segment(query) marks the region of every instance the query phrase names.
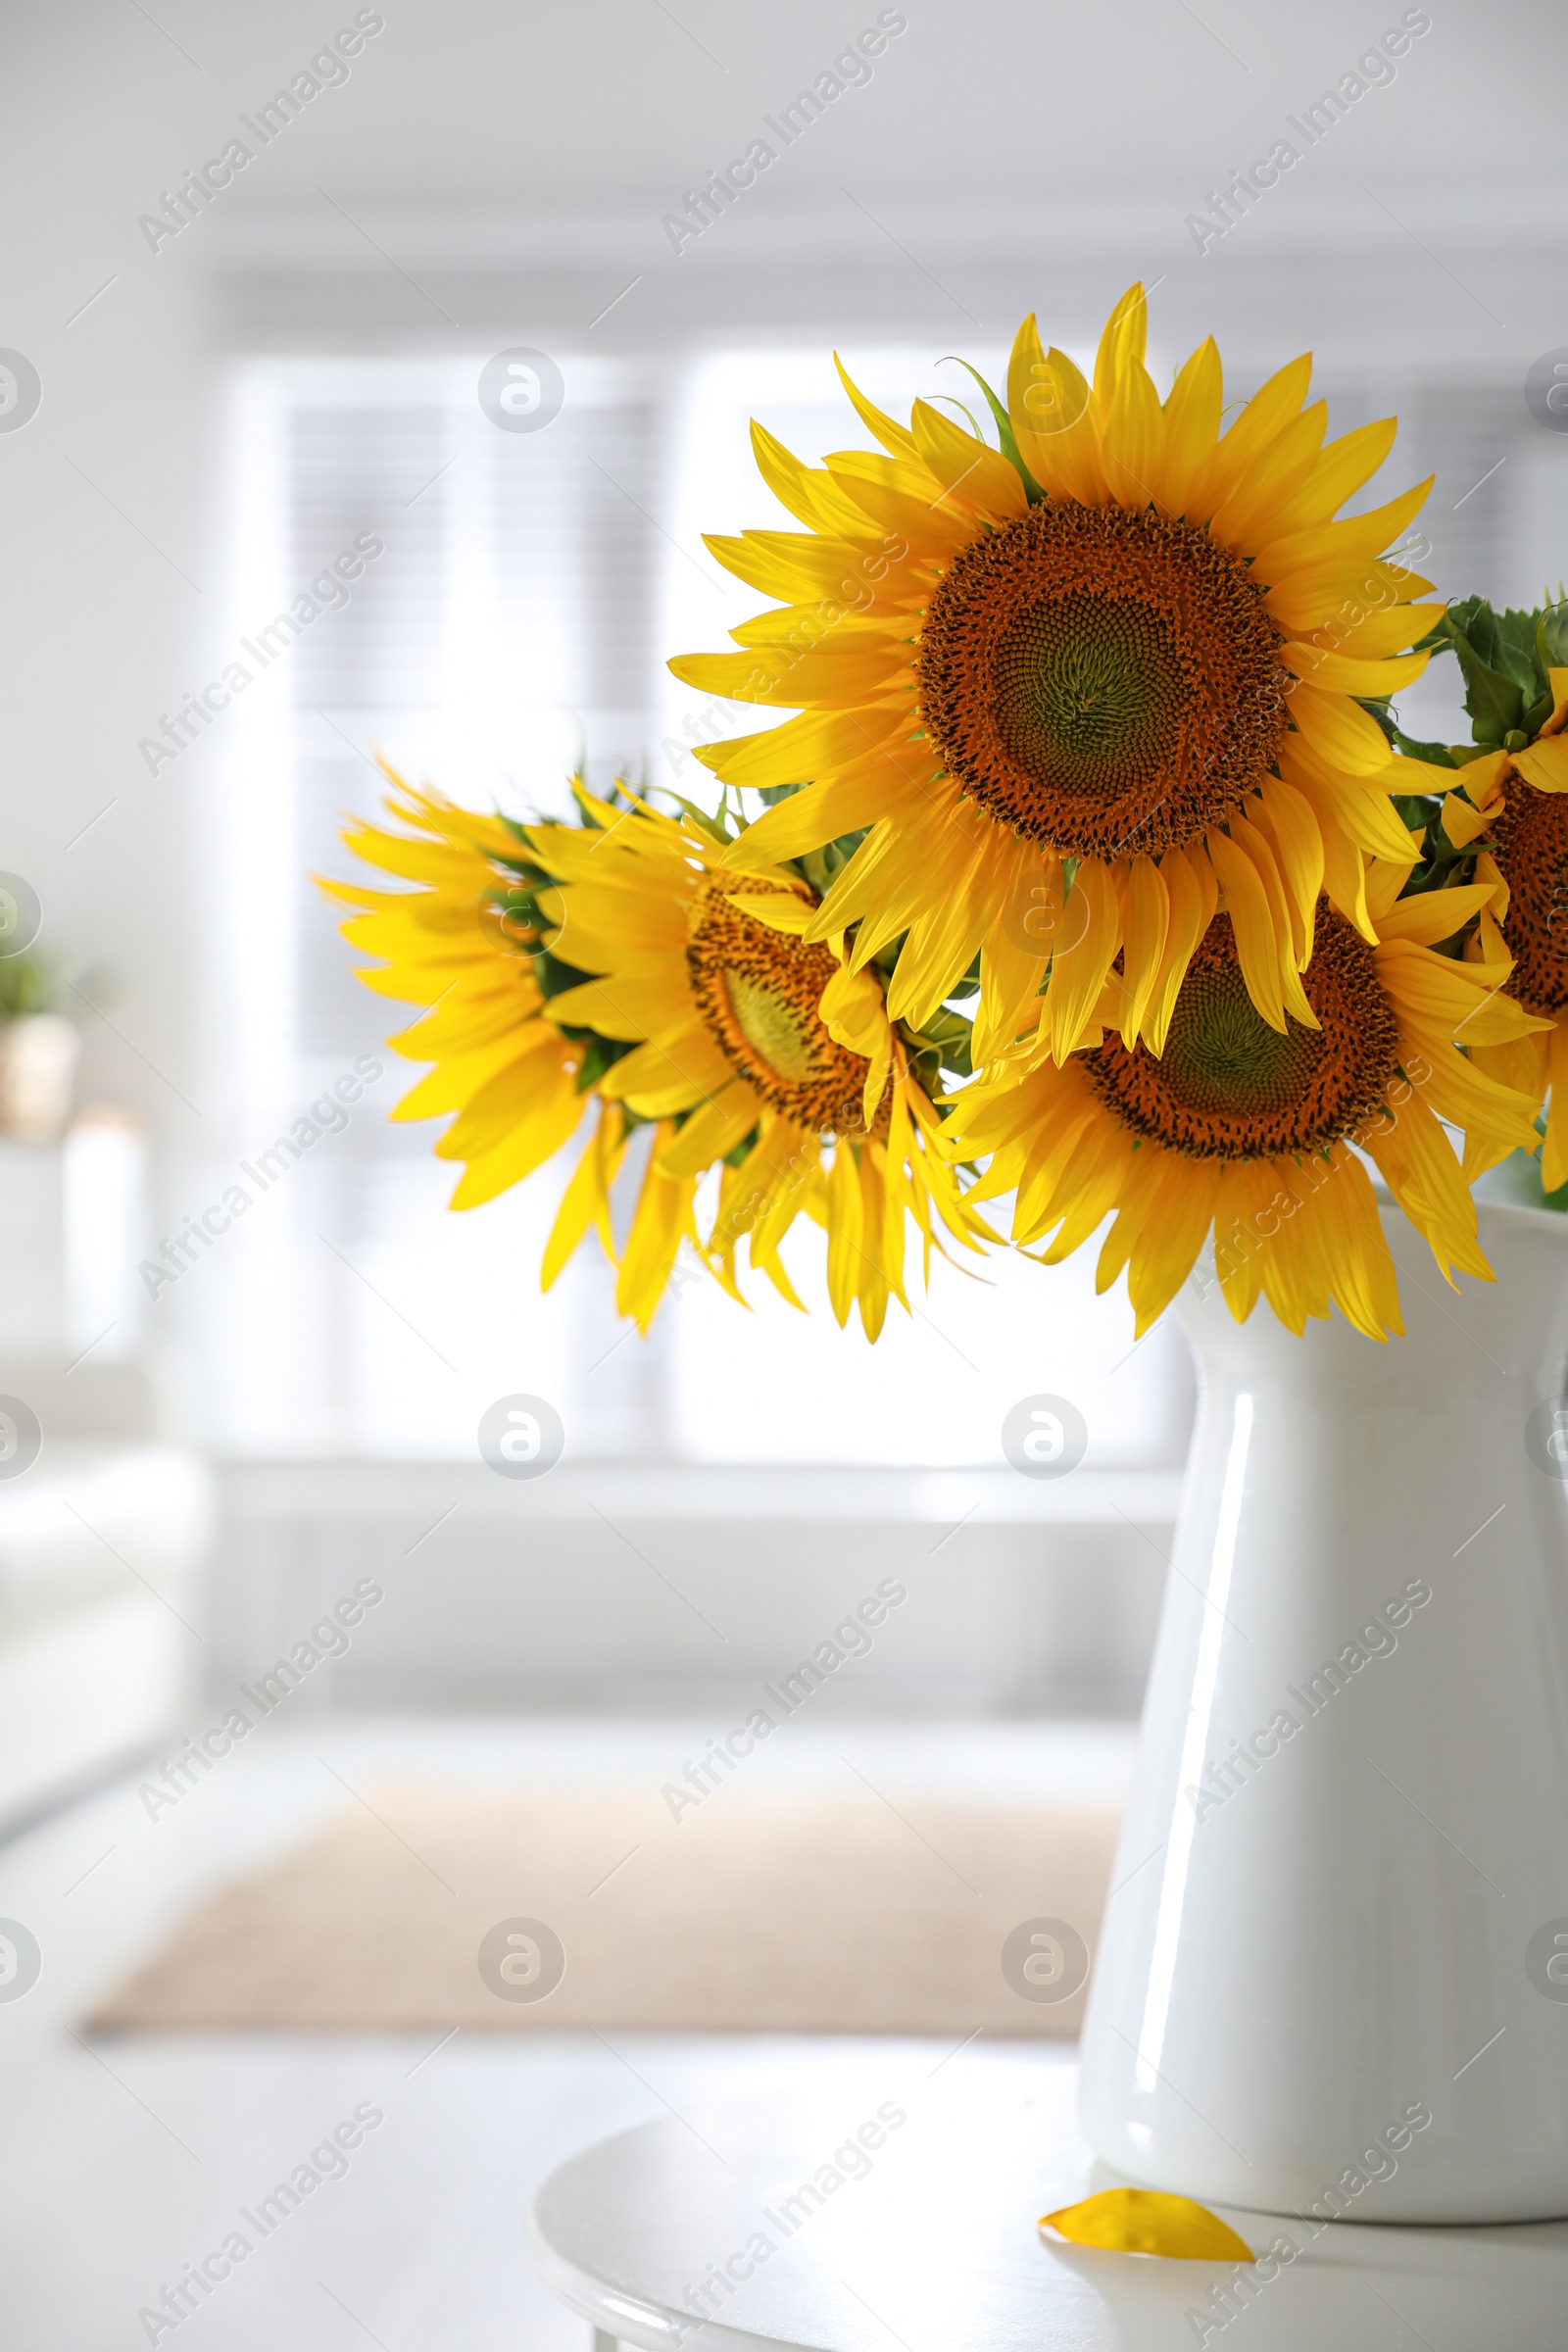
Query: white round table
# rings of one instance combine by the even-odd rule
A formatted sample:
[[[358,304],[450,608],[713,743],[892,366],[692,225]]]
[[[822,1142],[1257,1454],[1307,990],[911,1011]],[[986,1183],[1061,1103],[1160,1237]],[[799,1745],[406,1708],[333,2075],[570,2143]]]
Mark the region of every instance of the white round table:
[[[1081,2138],[1074,2116],[1075,2069],[1059,2060],[1022,2058],[911,2070],[906,2046],[887,2064],[886,2098],[872,2099],[858,2072],[838,2102],[816,2090],[787,2108],[740,2100],[641,2126],[590,2148],[556,2170],[538,2193],[529,2225],[534,2262],[551,2289],[591,2324],[595,2352],[697,2346],[708,2352],[1182,2352],[1200,2344],[1246,2352],[1557,2352],[1568,2346],[1568,2223],[1466,2229],[1381,2228],[1369,2221],[1325,2227],[1226,2209],[1224,2216],[1259,2255],[1283,2232],[1299,2249],[1290,2263],[1248,2267],[1102,2253],[1041,2239],[1037,2217],[1109,2184]]]

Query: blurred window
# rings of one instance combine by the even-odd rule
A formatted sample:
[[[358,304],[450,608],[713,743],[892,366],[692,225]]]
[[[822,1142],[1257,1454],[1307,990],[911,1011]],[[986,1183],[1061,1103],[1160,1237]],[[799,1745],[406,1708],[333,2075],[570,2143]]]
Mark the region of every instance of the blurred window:
[[[1179,1461],[1190,1401],[1184,1346],[1164,1329],[1136,1348],[1124,1299],[1094,1299],[1092,1254],[1056,1270],[1005,1255],[962,1272],[938,1261],[906,1317],[895,1304],[873,1363],[858,1328],[840,1335],[824,1303],[820,1237],[803,1221],[794,1251],[808,1320],[757,1281],[751,1315],[700,1281],[667,1299],[646,1344],[615,1321],[610,1271],[592,1243],[546,1298],[536,1269],[565,1169],[547,1172],[481,1211],[446,1214],[455,1168],[430,1156],[440,1123],[390,1124],[386,1113],[418,1073],[383,1047],[400,1009],[359,985],[332,906],[308,878],[350,870],[337,835],[346,814],[373,812],[383,787],[371,752],[458,800],[514,813],[565,812],[570,768],[710,798],[712,782],[690,746],[756,725],[755,710],[707,706],[667,678],[664,653],[717,643],[759,600],[714,565],[700,530],[789,522],[755,475],[746,426],[760,384],[765,422],[809,459],[865,437],[818,355],[716,355],[664,370],[561,357],[568,394],[561,414],[538,431],[498,430],[474,398],[478,362],[257,362],[238,384],[233,637],[271,656],[237,709],[228,810],[229,885],[219,956],[239,1048],[225,1076],[234,1157],[250,1161],[367,1054],[387,1065],[348,1122],[286,1167],[190,1287],[211,1433],[231,1446],[463,1453],[486,1403],[513,1391],[548,1395],[564,1416],[572,1451],[727,1460],[994,1461],[1004,1410],[1032,1393],[1070,1396],[1089,1420],[1092,1463]],[[897,403],[913,356],[891,348],[857,363],[871,397]],[[326,608],[293,638],[273,623],[314,581]],[[338,601],[329,569],[346,549],[381,545]],[[962,395],[969,380],[949,365],[923,388]]]

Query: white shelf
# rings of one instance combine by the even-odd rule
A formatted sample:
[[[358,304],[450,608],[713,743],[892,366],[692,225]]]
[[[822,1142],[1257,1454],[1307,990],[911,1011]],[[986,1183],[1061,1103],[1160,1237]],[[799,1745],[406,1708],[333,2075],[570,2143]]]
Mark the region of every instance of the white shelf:
[[[1138,1705],[1152,1641],[1180,1483],[1177,1473],[1078,1470],[1057,1481],[1034,1481],[1004,1467],[914,1469],[566,1461],[536,1481],[509,1481],[476,1460],[229,1460],[220,1466],[224,1525],[217,1614],[221,1670],[243,1680],[279,1658],[366,1574],[385,1591],[342,1658],[312,1671],[311,1692],[362,1704],[523,1706],[531,1710],[690,1710],[742,1719],[767,1682],[814,1655],[861,1603],[891,1582],[904,1592],[868,1649],[833,1670],[812,1706],[851,1714],[1130,1713]]]

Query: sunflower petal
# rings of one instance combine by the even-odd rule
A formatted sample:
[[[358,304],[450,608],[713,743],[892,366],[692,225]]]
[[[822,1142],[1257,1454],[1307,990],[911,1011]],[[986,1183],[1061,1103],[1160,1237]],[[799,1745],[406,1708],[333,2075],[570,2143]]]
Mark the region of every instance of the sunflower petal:
[[[1039,2225],[1077,2244],[1177,2259],[1252,2263],[1251,2248],[1214,2213],[1192,2200],[1171,2193],[1128,2188],[1105,2190],[1076,2204],[1043,2216]]]
[[[1222,368],[1217,350],[1211,337],[1183,365],[1165,404],[1165,468],[1164,495],[1168,511],[1179,515],[1188,514],[1196,492],[1207,478],[1218,437],[1222,409]]]
[[[1224,893],[1242,973],[1254,1005],[1268,1024],[1284,1035],[1286,1028],[1281,972],[1282,959],[1272,906],[1256,864],[1237,843],[1216,830],[1207,837],[1208,854]]]
[[[1053,496],[1081,498],[1085,504],[1100,504],[1105,493],[1090,409],[1090,388],[1074,365],[1055,349],[1046,355],[1032,314],[1017,332],[1008,368],[1008,412],[1020,455],[1034,477]]]
[[[1519,773],[1534,789],[1546,793],[1568,792],[1568,735],[1560,734],[1536,743],[1512,755],[1513,762]]]
[[[1040,1037],[1058,1063],[1079,1046],[1122,939],[1121,906],[1111,870],[1100,860],[1086,858],[1080,864],[1064,911],[1064,924],[1071,930],[1075,898],[1083,906],[1082,930],[1054,957],[1041,1014]]]

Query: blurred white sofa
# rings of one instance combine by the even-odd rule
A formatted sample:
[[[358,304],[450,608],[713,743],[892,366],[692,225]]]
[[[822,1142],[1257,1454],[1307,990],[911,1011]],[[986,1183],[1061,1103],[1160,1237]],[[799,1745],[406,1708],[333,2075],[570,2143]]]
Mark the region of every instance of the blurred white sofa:
[[[161,1745],[184,1716],[203,1680],[206,1650],[203,1587],[215,1517],[210,1473],[197,1455],[158,1440],[156,1403],[146,1374],[131,1366],[65,1368],[0,1357],[0,1392],[24,1399],[43,1426],[42,1451],[21,1475],[0,1479],[0,1832],[119,1762]]]

